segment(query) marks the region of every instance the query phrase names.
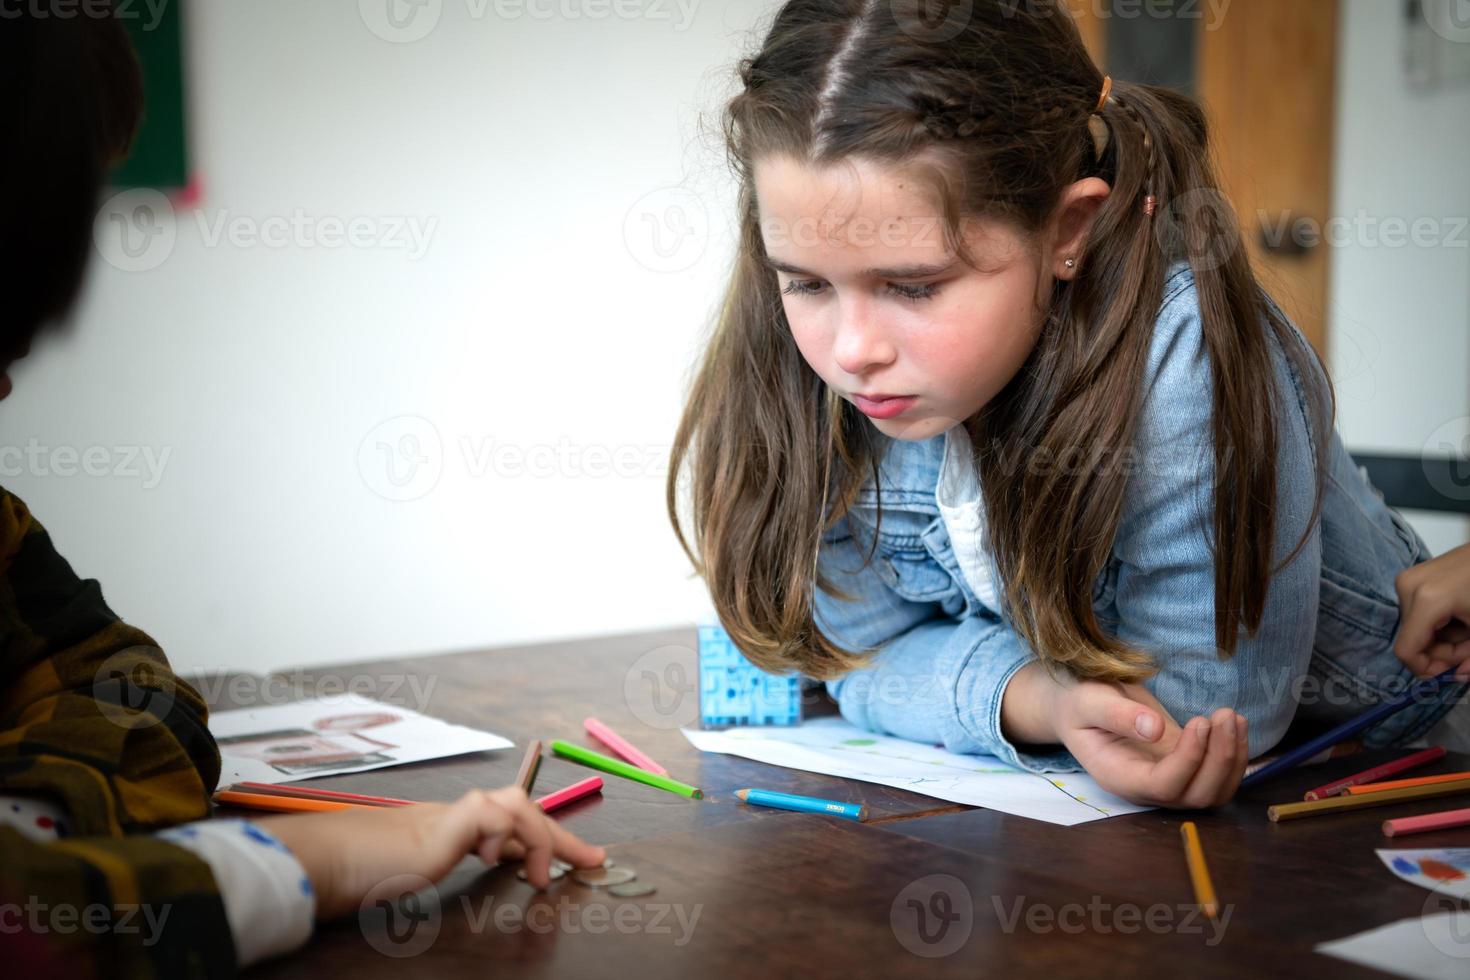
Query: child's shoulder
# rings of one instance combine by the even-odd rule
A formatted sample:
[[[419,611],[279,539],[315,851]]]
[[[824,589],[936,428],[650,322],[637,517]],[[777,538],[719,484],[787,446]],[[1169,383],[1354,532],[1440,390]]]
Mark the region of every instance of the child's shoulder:
[[[1202,368],[1208,380],[1208,368],[1199,299],[1193,270],[1187,260],[1178,260],[1166,270],[1162,299],[1154,324],[1146,370],[1146,387],[1151,389],[1160,384],[1186,386],[1197,383]]]

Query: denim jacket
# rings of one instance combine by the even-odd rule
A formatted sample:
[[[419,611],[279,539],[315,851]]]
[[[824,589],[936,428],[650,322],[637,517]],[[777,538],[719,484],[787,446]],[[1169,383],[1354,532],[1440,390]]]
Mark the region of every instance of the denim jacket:
[[[1159,670],[1145,685],[1178,722],[1229,705],[1249,720],[1249,754],[1255,756],[1277,744],[1295,716],[1333,724],[1403,692],[1414,679],[1391,652],[1399,617],[1393,580],[1402,569],[1430,557],[1422,540],[1367,482],[1333,432],[1326,460],[1317,459],[1303,392],[1305,383],[1323,384],[1322,376],[1303,380],[1272,341],[1279,404],[1275,560],[1278,566],[1299,541],[1312,515],[1318,465],[1327,468],[1322,510],[1296,557],[1271,578],[1261,628],[1239,640],[1233,657],[1221,658],[1214,644],[1212,381],[1192,270],[1181,261],[1169,269],[1143,381],[1145,391],[1119,526],[1105,567],[1094,584],[1093,605],[1100,622],[1122,641],[1151,655]],[[1036,657],[1000,611],[979,600],[962,572],[936,499],[946,435],[914,443],[879,437],[879,481],[861,486],[855,505],[823,538],[818,568],[854,600],[844,602],[818,588],[814,597],[817,626],[838,646],[878,650],[869,665],[827,683],[845,719],[864,729],[942,745],[952,751],[989,755],[1030,771],[1074,771],[1082,768],[1064,747],[1011,744],[1001,730],[1001,697],[1012,674]],[[1454,684],[1369,729],[1362,737],[1369,747],[1399,745],[1419,737],[1440,718],[1464,689]]]

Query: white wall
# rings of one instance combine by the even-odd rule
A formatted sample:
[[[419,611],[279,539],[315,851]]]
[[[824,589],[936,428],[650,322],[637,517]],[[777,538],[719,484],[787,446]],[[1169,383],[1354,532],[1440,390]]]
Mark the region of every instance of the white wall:
[[[430,0],[442,17],[424,39],[390,44],[368,29],[355,0],[205,0],[186,9],[193,136],[205,227],[182,208],[140,260],[157,268],[127,272],[98,260],[72,336],[40,350],[16,371],[17,391],[0,412],[0,444],[109,449],[90,469],[129,469],[123,446],[170,453],[156,487],[125,475],[57,475],[49,451],[2,478],[54,532],[59,548],[124,617],[151,631],[183,670],[227,666],[254,669],[642,629],[694,619],[707,603],[664,519],[663,470],[689,367],[725,276],[723,165],[699,136],[697,109],[716,105],[755,11],[747,3],[700,0],[689,22],[673,0],[620,3],[646,17],[592,19],[597,2],[574,4],[587,17],[532,18],[553,5]],[[391,233],[390,216],[437,222],[425,253],[415,261],[404,249],[325,247],[315,238],[281,247],[209,241],[223,213],[248,231],[301,210],[305,218],[369,218],[371,235]],[[398,501],[379,448],[417,430],[401,416],[428,419],[442,444],[418,478],[442,463],[442,478],[418,499]],[[654,249],[647,220],[666,220],[681,203],[696,233],[665,263]],[[488,455],[495,446],[542,456]],[[703,198],[668,191],[682,183]]]
[[[1339,52],[1334,216],[1352,220],[1363,210],[1372,221],[1331,253],[1328,346],[1339,403],[1339,427],[1348,448],[1406,453],[1445,452],[1440,443],[1458,444],[1470,430],[1470,230],[1464,229],[1470,207],[1470,85],[1421,94],[1410,89],[1403,68],[1404,23],[1401,3],[1381,0],[1344,0]],[[1470,540],[1466,521],[1453,516],[1412,513],[1408,515],[1436,553]],[[1395,245],[1387,219],[1411,222],[1430,217],[1444,230],[1437,245]]]

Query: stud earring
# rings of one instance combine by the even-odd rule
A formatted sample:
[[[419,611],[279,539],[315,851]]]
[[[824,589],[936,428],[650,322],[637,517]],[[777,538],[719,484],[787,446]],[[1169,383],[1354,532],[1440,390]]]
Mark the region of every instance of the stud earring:
[[[1074,268],[1076,264],[1075,259],[1069,258],[1065,260],[1064,264],[1066,268],[1070,269]]]

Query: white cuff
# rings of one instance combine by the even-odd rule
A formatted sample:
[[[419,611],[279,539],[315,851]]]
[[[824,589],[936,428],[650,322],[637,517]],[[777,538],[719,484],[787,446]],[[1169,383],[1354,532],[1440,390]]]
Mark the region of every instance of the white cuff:
[[[235,945],[238,966],[242,968],[266,958],[288,952],[305,943],[312,933],[315,911],[315,895],[303,867],[287,847],[257,825],[241,819],[216,819],[196,822],[158,832],[156,836],[194,852],[210,866],[219,890]]]

